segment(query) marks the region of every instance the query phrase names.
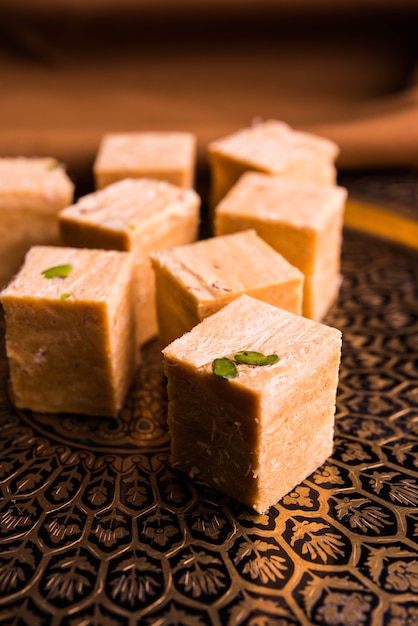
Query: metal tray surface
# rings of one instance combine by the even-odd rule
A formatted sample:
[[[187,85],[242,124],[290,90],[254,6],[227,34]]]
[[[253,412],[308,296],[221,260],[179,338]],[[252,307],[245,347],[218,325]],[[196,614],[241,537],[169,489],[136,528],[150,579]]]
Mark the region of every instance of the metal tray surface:
[[[10,625],[160,626],[247,625],[255,626],[340,625],[354,626],[373,625],[402,626],[418,622],[418,251],[350,230],[345,231],[342,258],[343,281],[338,300],[324,321],[343,331],[343,352],[338,393],[334,452],[327,462],[263,516],[191,480],[170,468],[166,420],[167,398],[159,351],[155,342],[146,346],[137,381],[118,420],[15,411],[7,399],[7,366],[3,345],[0,363],[0,623]]]

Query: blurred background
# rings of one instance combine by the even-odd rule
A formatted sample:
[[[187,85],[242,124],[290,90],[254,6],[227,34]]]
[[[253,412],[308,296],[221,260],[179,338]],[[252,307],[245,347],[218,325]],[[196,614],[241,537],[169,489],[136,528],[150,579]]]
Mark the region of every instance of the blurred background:
[[[64,162],[80,193],[92,186],[91,168],[101,136],[107,131],[144,130],[188,130],[197,134],[199,145],[199,181],[206,177],[205,148],[207,142],[248,125],[256,118],[279,118],[297,128],[314,130],[339,142],[341,149],[338,165],[342,172],[357,168],[412,167],[418,166],[418,92],[417,88],[418,2],[414,0],[148,0],[1,0],[0,5],[0,155],[52,155]]]

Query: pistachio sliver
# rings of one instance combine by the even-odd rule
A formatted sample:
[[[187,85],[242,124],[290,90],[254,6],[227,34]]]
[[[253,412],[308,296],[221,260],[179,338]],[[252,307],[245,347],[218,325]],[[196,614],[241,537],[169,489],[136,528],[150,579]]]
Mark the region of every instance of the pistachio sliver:
[[[54,266],[46,269],[41,272],[44,277],[48,279],[52,278],[57,277],[63,278],[68,276],[72,270],[72,266],[69,264],[63,264],[61,265]]]
[[[244,350],[239,352],[234,355],[234,360],[240,363],[256,366],[260,366],[269,365],[273,364],[277,362],[279,358],[277,354],[263,355],[265,354],[255,351],[250,351]]]
[[[213,373],[217,376],[221,378],[227,379],[236,377],[238,375],[238,371],[236,366],[234,362],[230,359],[226,357],[222,357],[214,359],[212,366]]]

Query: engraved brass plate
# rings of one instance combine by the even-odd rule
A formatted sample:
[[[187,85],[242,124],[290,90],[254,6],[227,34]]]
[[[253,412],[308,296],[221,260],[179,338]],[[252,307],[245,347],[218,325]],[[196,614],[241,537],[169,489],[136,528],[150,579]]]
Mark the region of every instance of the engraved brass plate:
[[[400,626],[418,623],[418,254],[414,250],[346,230],[342,260],[343,282],[339,298],[325,321],[343,331],[343,354],[338,395],[334,453],[329,460],[265,515],[259,515],[215,491],[202,486],[173,471],[168,464],[169,441],[166,425],[166,392],[159,351],[154,343],[147,346],[137,381],[118,420],[96,419],[70,415],[45,415],[13,410],[7,399],[7,363],[1,354],[0,436],[0,623],[11,625],[177,625],[188,626],[217,625],[287,626],[306,625],[379,625]]]

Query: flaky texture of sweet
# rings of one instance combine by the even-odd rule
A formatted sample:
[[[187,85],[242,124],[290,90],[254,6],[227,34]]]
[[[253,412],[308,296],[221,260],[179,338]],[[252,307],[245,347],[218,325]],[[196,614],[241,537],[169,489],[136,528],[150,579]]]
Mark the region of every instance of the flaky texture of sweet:
[[[215,234],[221,235],[253,228],[270,245],[303,273],[305,278],[302,313],[307,317],[318,321],[322,319],[337,296],[340,283],[340,262],[343,233],[343,224],[347,193],[345,188],[335,185],[322,185],[254,172],[246,172],[230,190],[215,209]]]
[[[198,237],[200,198],[194,190],[181,188],[166,181],[147,178],[130,178],[117,182],[83,197],[77,202],[61,211],[58,216],[62,241],[66,246],[124,250],[131,251],[135,259],[137,290],[136,312],[137,322],[137,341],[139,345],[144,343],[156,335],[158,330],[155,301],[155,279],[149,256],[152,252],[192,242]]]
[[[6,318],[6,350],[9,364],[14,404],[18,407],[43,412],[71,412],[104,416],[115,416],[122,406],[140,358],[135,345],[133,258],[130,252],[93,250],[46,246],[32,247],[26,256],[24,265],[16,277],[0,295]],[[70,268],[68,276],[45,277],[43,272],[57,266]]]
[[[18,157],[14,158],[0,158],[0,241],[0,287],[4,286],[19,269],[29,248],[34,245],[58,245],[59,239],[57,213],[73,201],[74,186],[64,168],[52,157],[35,158]]]
[[[106,133],[103,137],[94,164],[95,186],[99,189],[120,180],[131,177],[149,177],[166,180],[178,186],[189,188],[193,186],[195,174],[196,146],[196,137],[193,133],[170,131],[156,131],[148,132]]]
[[[163,350],[168,385],[169,407],[169,424],[172,437],[172,463],[181,470],[261,512],[265,511],[321,465],[332,452],[336,393],[340,360],[341,334],[338,330],[312,321],[244,295],[209,317]],[[277,354],[279,359],[275,364],[260,367],[238,364],[238,377],[225,380],[214,375],[212,369],[214,359],[225,356],[233,359],[235,353],[243,350],[258,351],[266,355]]]
[[[313,182],[319,184],[336,184],[336,172],[335,161],[339,151],[338,145],[327,139],[314,134],[295,130],[285,123],[277,120],[267,120],[239,130],[235,133],[211,142],[208,147],[208,153],[211,170],[211,204],[213,209],[229,190],[245,172],[250,170],[288,177],[296,180]]]
[[[296,313],[302,313],[303,274],[255,233],[254,229],[222,236],[215,237],[151,254],[156,275],[157,293],[157,310],[160,341],[164,346],[180,336],[202,320],[244,293]]]

